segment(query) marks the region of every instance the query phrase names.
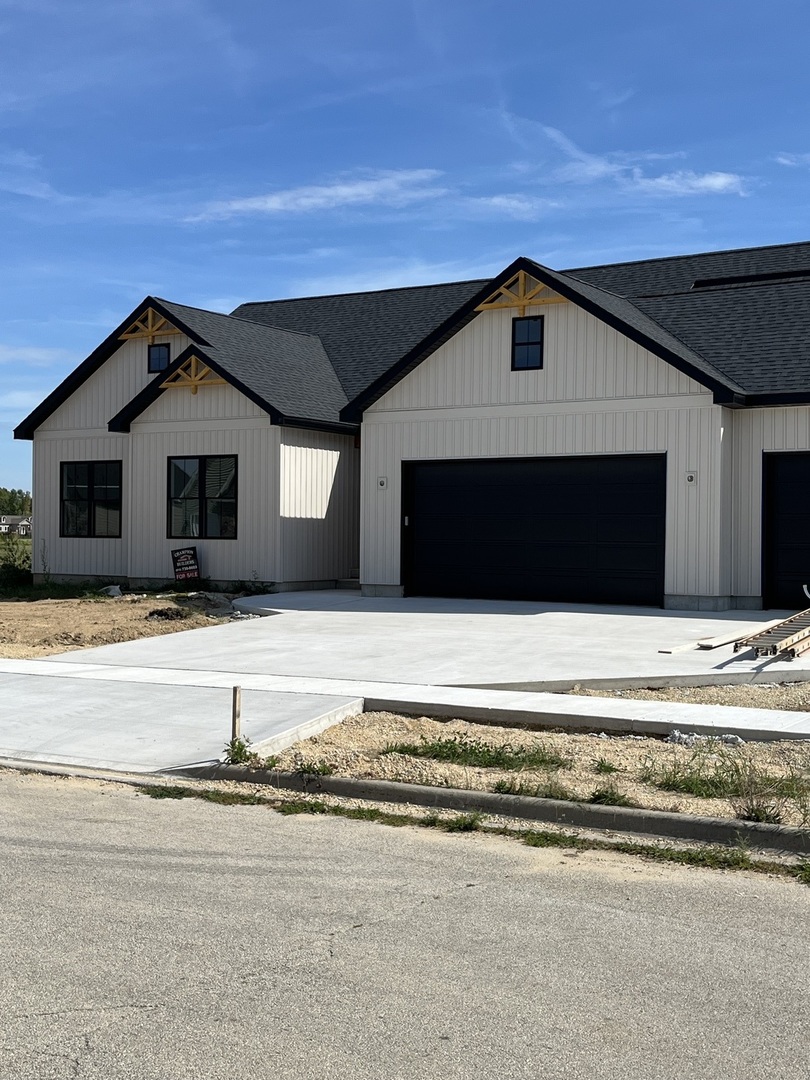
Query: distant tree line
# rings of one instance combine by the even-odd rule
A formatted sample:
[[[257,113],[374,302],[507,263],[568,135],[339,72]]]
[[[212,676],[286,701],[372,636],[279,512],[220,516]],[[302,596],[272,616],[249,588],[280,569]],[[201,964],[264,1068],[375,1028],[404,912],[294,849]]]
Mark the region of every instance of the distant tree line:
[[[0,486],[0,514],[24,516],[30,515],[32,510],[32,502],[31,493],[22,489],[10,489]]]

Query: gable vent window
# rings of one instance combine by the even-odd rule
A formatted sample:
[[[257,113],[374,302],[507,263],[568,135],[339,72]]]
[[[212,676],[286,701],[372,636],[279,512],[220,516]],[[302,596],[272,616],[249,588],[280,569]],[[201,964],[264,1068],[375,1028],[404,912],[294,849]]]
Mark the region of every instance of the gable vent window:
[[[170,358],[170,347],[168,343],[148,344],[148,373],[156,373],[164,371],[169,366]]]
[[[512,322],[512,343],[511,362],[512,370],[520,370],[541,369],[543,365],[543,316],[514,318]]]

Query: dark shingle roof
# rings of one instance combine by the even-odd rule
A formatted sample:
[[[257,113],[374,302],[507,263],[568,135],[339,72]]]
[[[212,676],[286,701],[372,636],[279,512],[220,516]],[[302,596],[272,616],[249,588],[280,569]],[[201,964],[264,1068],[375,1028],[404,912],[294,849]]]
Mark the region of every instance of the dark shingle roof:
[[[453,315],[489,282],[485,279],[424,286],[244,304],[235,309],[234,316],[288,329],[318,335],[349,399],[354,398]]]
[[[184,329],[225,376],[279,421],[299,419],[319,425],[358,421],[366,407],[475,316],[475,305],[521,267],[714,391],[716,400],[755,405],[782,399],[810,401],[810,242],[804,242],[553,271],[523,257],[494,278],[394,289],[242,304],[230,316],[149,298],[16,428],[15,437],[31,439],[37,427],[120,347],[120,336],[135,316],[151,304]],[[158,395],[158,379],[114,419],[124,422]]]
[[[810,241],[790,244],[712,252],[637,261],[567,269],[565,273],[625,296],[638,296],[689,291],[695,280],[768,273],[810,272]]]
[[[161,305],[206,342],[205,354],[256,396],[287,418],[298,418],[335,423],[339,420],[340,409],[346,404],[346,397],[321,342],[317,336],[260,324],[239,318],[175,304],[161,299]]]
[[[564,274],[591,283],[620,296],[703,359],[704,365],[725,383],[748,394],[806,393],[810,400],[810,243],[802,243],[720,252],[570,270]]]

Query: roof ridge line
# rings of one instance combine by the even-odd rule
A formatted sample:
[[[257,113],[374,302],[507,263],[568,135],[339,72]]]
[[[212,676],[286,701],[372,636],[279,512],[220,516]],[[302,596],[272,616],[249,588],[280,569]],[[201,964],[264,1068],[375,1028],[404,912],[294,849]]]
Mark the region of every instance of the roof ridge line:
[[[491,281],[492,277],[484,278],[471,278],[413,285],[388,287],[383,289],[357,290],[348,292],[338,292],[295,297],[279,298],[273,300],[247,301],[238,307],[258,306],[285,303],[297,303],[323,299],[344,298],[348,296],[360,296],[379,295],[385,293],[431,288],[438,288]]]
[[[569,268],[559,272],[572,273],[577,270],[589,270],[615,268],[622,266],[635,266],[655,262],[665,262],[718,255],[725,255],[757,251],[777,250],[794,247],[810,246],[810,240],[786,242],[781,244],[751,245],[744,247],[697,251],[681,254],[651,257],[637,260],[627,260],[618,262],[591,264]]]

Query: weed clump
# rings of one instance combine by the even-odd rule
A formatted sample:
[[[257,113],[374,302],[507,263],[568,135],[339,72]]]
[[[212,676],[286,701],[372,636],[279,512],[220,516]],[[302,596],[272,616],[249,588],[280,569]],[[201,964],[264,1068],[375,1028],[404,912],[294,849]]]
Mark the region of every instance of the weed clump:
[[[553,779],[538,783],[531,783],[510,778],[496,781],[491,788],[494,793],[518,795],[533,798],[553,799],[563,801],[576,801],[576,796],[564,785]]]
[[[400,754],[452,763],[470,767],[489,768],[498,768],[509,771],[535,769],[557,770],[570,767],[570,761],[556,753],[543,748],[509,744],[493,746],[480,739],[461,734],[446,738],[428,739],[423,737],[419,743],[388,743],[381,754]]]

